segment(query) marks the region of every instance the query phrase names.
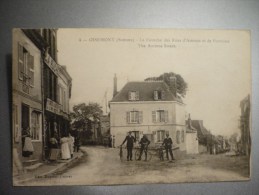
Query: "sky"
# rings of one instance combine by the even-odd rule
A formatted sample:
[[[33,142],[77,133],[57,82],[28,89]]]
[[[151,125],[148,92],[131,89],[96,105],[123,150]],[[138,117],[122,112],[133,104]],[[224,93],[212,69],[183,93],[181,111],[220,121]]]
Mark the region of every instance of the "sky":
[[[105,93],[107,93],[107,101],[111,100],[113,91],[113,82],[114,74],[117,74],[118,91],[129,81],[142,81],[148,77],[158,76],[166,72],[174,72],[181,75],[188,84],[188,90],[186,96],[183,100],[186,105],[186,113],[190,113],[193,120],[203,120],[204,126],[216,135],[220,135],[229,136],[235,132],[239,132],[238,125],[240,114],[240,101],[251,93],[250,33],[246,31],[222,30],[183,30],[161,29],[58,29],[57,39],[58,51],[58,63],[66,66],[68,72],[72,78],[72,96],[70,102],[70,107],[72,110],[73,105],[80,103],[96,102],[103,106],[105,113]]]

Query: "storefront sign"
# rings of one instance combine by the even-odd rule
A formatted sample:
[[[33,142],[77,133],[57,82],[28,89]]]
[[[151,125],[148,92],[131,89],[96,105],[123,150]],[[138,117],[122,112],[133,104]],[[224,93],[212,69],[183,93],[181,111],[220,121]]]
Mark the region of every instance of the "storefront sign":
[[[52,57],[47,53],[45,56],[44,61],[52,71],[56,74],[58,74],[58,65]]]
[[[57,103],[49,99],[47,99],[46,108],[47,111],[54,113],[58,115],[62,114],[60,113],[61,107],[62,106]]]

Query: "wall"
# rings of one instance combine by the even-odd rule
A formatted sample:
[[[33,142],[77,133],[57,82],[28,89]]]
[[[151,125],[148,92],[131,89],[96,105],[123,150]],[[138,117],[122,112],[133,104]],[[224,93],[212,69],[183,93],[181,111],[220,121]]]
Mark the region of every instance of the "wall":
[[[35,159],[42,160],[42,107],[41,84],[41,53],[39,49],[32,43],[30,39],[25,36],[23,32],[19,29],[13,29],[13,56],[12,67],[13,74],[12,72],[13,79],[12,77],[13,91],[13,147],[18,149],[17,150],[19,158],[22,162],[31,159]],[[39,123],[40,127],[39,136],[39,140],[34,140],[32,141],[34,148],[34,154],[27,158],[22,157],[22,138],[21,140],[22,128],[21,126],[22,122],[22,104],[26,104],[29,108],[29,125],[31,128],[31,121],[30,117],[32,112],[36,110],[39,115]],[[29,93],[23,92],[22,87],[22,81],[18,77],[18,42],[34,57],[34,83],[33,87],[30,87]]]
[[[190,133],[186,133],[186,153],[189,154],[198,154],[199,152],[198,145],[197,132],[194,132]]]
[[[186,105],[175,102],[161,102],[157,101],[155,102],[146,102],[114,103],[110,102],[110,112],[111,134],[115,136],[115,147],[121,144],[127,134],[128,131],[138,131],[142,132],[140,137],[144,134],[153,134],[154,143],[157,139],[157,130],[162,130],[169,131],[169,135],[173,140],[175,146],[179,146],[181,151],[186,149],[185,140],[185,114],[184,110]],[[126,112],[134,110],[132,109],[143,112],[143,122],[139,124],[127,124]],[[156,123],[152,122],[152,111],[157,110],[168,110],[168,122],[162,122]],[[176,131],[178,130],[183,131],[184,140],[180,140],[179,144],[176,143]],[[178,112],[184,116],[176,118]],[[176,104],[180,104],[177,107],[177,112],[176,110]]]

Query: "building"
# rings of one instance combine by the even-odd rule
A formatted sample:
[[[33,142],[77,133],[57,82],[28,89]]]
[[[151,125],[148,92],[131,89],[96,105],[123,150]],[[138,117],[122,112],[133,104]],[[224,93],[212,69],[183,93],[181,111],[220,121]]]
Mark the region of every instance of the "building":
[[[49,152],[49,138],[55,134],[56,134],[58,140],[63,135],[67,134],[70,124],[68,115],[69,113],[69,101],[71,94],[72,79],[67,72],[65,67],[58,64],[57,61],[57,45],[56,41],[57,31],[56,29],[14,29],[13,34],[13,107],[13,145],[16,155],[23,164],[40,161],[48,158]],[[24,142],[25,138],[24,137],[26,130],[28,130],[32,140],[33,150],[34,148],[33,154],[25,157],[23,150]]]
[[[179,96],[177,96],[175,91],[171,91],[169,86],[163,81],[142,81],[138,82],[128,82],[118,93],[116,87],[118,83],[114,83],[115,88],[114,93],[115,95],[109,103],[110,109],[110,122],[111,134],[115,139],[115,146],[120,145],[129,131],[133,131],[132,132],[138,142],[143,135],[146,135],[151,142],[150,146],[161,145],[167,132],[173,140],[175,147],[179,147],[180,151],[185,151],[186,147],[185,138],[186,134],[185,125],[185,105]],[[171,77],[170,82],[171,88],[175,88],[176,82],[175,77]]]
[[[44,135],[45,139],[44,142],[45,158],[48,158],[50,149],[49,145],[49,141],[51,137],[55,136],[59,142],[61,137],[68,136],[69,131],[70,127],[69,112],[69,100],[71,96],[72,79],[68,73],[65,66],[62,66],[57,63],[57,29],[41,29],[40,33],[47,45],[47,47],[43,55],[43,81],[44,89],[43,93],[44,116]]]
[[[190,113],[188,119],[186,122],[186,153],[189,154],[198,154],[199,152],[199,145],[197,131],[192,125],[192,123],[190,115]]]
[[[23,164],[32,160],[39,161],[42,159],[43,143],[43,138],[42,134],[43,130],[43,110],[42,103],[43,99],[42,94],[42,63],[41,65],[42,57],[42,51],[45,46],[41,38],[36,31],[31,30],[13,29],[13,46],[12,77],[13,75],[12,82],[13,92],[12,113],[13,147],[18,154],[16,155]],[[33,155],[26,156],[23,151],[25,131],[28,130],[31,137],[34,150]]]
[[[203,122],[202,120],[191,120],[192,124],[192,125],[197,131],[198,140],[199,144],[199,153],[202,153],[210,151],[210,147],[209,145],[211,141],[212,143],[212,136],[210,132],[204,127]]]
[[[249,95],[243,99],[240,103],[241,112],[240,121],[240,129],[241,133],[240,144],[241,153],[245,155],[250,155],[251,149],[251,142],[250,127],[251,121],[250,112],[250,95]]]

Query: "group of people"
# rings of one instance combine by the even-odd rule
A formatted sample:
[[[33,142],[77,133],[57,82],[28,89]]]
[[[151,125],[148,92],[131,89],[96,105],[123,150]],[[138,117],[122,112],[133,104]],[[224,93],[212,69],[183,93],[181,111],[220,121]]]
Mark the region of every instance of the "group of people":
[[[76,142],[78,142],[77,138],[74,138],[69,132],[68,136],[63,136],[60,140],[60,151],[59,148],[59,143],[57,137],[55,135],[51,137],[49,141],[49,145],[51,150],[50,151],[50,159],[56,151],[61,153],[61,159],[63,160],[67,160],[73,158],[73,156],[74,152],[78,152],[79,148],[79,144]]]
[[[131,130],[125,138],[121,146],[126,142],[127,154],[127,159],[128,161],[132,161],[132,152],[134,144],[136,141],[135,137],[133,136]],[[170,138],[168,133],[167,132],[166,137],[163,141],[162,146],[164,146],[166,151],[166,157],[169,162],[172,162],[172,160],[175,160],[172,150],[173,142],[171,138]],[[141,160],[143,152],[145,153],[145,161],[147,161],[147,156],[148,146],[150,143],[150,142],[145,134],[143,136],[139,142],[140,146],[140,154],[138,159],[136,160]],[[170,154],[171,160],[169,160],[169,156],[168,153]]]

